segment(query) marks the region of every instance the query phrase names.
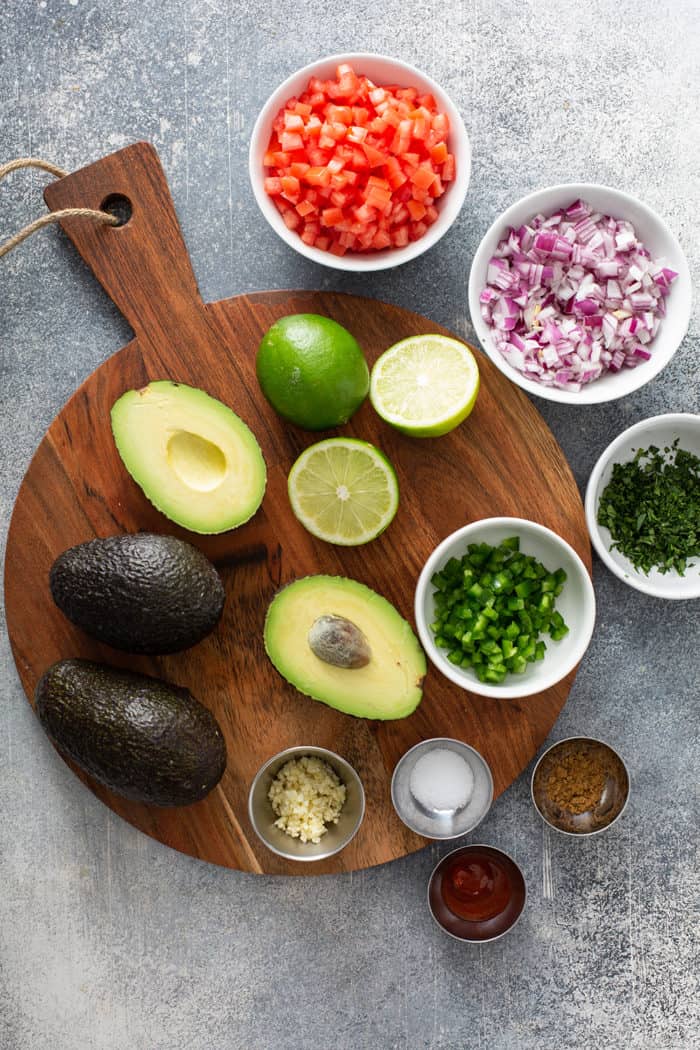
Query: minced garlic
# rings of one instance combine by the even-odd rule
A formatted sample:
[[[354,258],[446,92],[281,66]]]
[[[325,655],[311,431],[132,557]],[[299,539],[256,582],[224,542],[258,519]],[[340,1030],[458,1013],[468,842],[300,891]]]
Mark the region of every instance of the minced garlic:
[[[275,825],[292,837],[305,842],[318,843],[327,831],[327,824],[337,824],[346,798],[346,788],[332,768],[322,759],[312,756],[304,756],[297,759],[291,759],[282,766],[273,780],[267,795],[277,818]]]

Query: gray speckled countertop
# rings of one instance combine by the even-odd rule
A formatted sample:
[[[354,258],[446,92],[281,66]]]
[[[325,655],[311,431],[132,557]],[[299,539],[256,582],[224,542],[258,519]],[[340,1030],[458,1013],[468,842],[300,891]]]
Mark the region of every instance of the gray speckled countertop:
[[[369,872],[343,877],[280,879],[239,875],[176,854],[124,824],[82,787],[51,749],[22,694],[4,632],[0,638],[2,701],[0,733],[0,1050],[476,1050],[689,1050],[700,1047],[698,985],[698,602],[662,603],[627,588],[595,561],[598,627],[554,736],[595,733],[617,745],[631,767],[634,794],[627,814],[607,835],[576,843],[547,833],[532,808],[525,774],[497,802],[477,837],[514,853],[525,870],[531,898],[522,922],[507,939],[479,948],[463,947],[438,933],[425,909],[425,882],[443,845]],[[366,293],[416,309],[472,339],[464,285],[477,242],[498,211],[527,191],[560,181],[600,181],[631,191],[661,213],[681,240],[697,277],[699,184],[698,0],[590,0],[465,0],[435,8],[410,0],[327,7],[304,0],[262,7],[247,0],[4,0],[0,33],[0,160],[32,153],[72,169],[141,137],[153,141],[162,156],[203,296],[210,300],[257,288],[318,287]],[[462,215],[440,246],[405,267],[365,279],[315,267],[281,244],[257,212],[246,177],[246,150],[256,112],[273,86],[308,60],[341,50],[383,50],[421,66],[447,89],[461,109],[475,149],[472,182]],[[1,263],[0,506],[3,545],[14,497],[33,451],[47,425],[79,382],[129,337],[129,330],[61,234],[44,230]],[[540,400],[537,405],[564,448],[581,488],[604,445],[631,422],[667,410],[698,411],[698,313],[673,363],[652,383],[623,401],[575,411]],[[43,211],[39,174],[14,174],[0,189],[0,239]]]

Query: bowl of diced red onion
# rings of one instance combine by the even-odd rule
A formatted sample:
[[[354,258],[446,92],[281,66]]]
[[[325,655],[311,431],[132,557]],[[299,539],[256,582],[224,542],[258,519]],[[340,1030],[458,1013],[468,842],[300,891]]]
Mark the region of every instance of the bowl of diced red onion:
[[[678,241],[664,221],[640,201],[617,189],[591,184],[564,184],[531,193],[507,209],[492,225],[476,251],[469,278],[469,304],[473,325],[486,354],[509,379],[533,395],[566,404],[593,404],[621,398],[649,382],[669,363],[686,334],[691,311],[691,284],[688,265]]]
[[[252,132],[249,154],[249,173],[256,201],[268,223],[289,246],[313,261],[337,269],[366,272],[393,267],[413,259],[435,244],[453,224],[463,204],[470,178],[471,150],[468,135],[456,106],[434,80],[405,62],[378,54],[354,53],[323,58],[294,73],[274,91],[262,108]]]

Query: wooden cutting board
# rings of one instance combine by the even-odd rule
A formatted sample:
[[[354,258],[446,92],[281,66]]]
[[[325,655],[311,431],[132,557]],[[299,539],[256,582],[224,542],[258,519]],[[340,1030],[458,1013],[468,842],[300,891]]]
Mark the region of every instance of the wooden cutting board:
[[[48,430],[32,461],[17,498],[8,538],[5,577],[8,628],[18,672],[31,703],[39,675],[56,659],[80,656],[157,674],[187,687],[214,712],[225,733],[230,761],[221,783],[204,801],[186,808],[161,809],[123,800],[75,770],[100,800],[148,835],[194,857],[250,872],[305,874],[358,870],[408,854],[426,844],[398,821],[390,802],[390,774],[402,753],[424,737],[448,735],[476,746],[492,767],[497,796],[521,773],[547,735],[564,704],[575,674],[547,691],[522,701],[493,701],[461,691],[430,666],[421,707],[407,719],[384,723],[353,719],[302,696],[280,678],[265,656],[261,634],[266,609],[277,588],[297,577],[317,573],[342,574],[359,580],[385,595],[412,623],[413,591],[421,567],[434,546],[455,528],[483,516],[526,516],[552,528],[572,544],[590,569],[590,552],[580,495],[560,447],[531,403],[480,353],[481,391],[471,417],[449,436],[428,440],[409,439],[384,425],[367,401],[342,432],[374,442],[388,455],[399,475],[402,502],[394,522],[379,539],[361,548],[337,548],[316,540],[295,521],[288,503],[285,478],[294,459],[317,438],[282,422],[263,399],[255,377],[255,353],[263,332],[280,316],[301,311],[329,315],[355,333],[371,364],[385,347],[411,334],[447,331],[426,318],[371,299],[325,292],[260,292],[204,305],[200,297],[162,169],[153,147],[140,142],[50,185],[45,195],[50,208],[100,207],[107,198],[119,194],[130,201],[132,216],[121,228],[97,226],[82,218],[63,223],[69,237],[134,329],[135,339],[104,363],[77,391]],[[256,433],[268,466],[268,487],[261,509],[247,525],[221,536],[197,537],[173,525],[152,507],[121,464],[110,432],[110,406],[126,390],[163,377],[202,388],[238,412]],[[179,535],[200,547],[218,565],[228,597],[223,620],[214,634],[190,651],[162,658],[131,657],[98,644],[70,624],[52,603],[47,581],[51,563],[65,548],[94,537],[143,529]],[[341,854],[312,866],[281,860],[258,841],[247,818],[247,791],[262,762],[284,747],[300,744],[330,746],[356,767],[367,790],[367,815],[358,836]]]

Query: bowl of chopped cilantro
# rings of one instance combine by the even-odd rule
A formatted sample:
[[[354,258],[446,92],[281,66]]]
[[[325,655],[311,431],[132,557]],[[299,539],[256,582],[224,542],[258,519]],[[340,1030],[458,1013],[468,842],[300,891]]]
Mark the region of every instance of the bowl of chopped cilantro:
[[[585,508],[589,532],[596,552],[607,567],[625,583],[649,595],[670,600],[700,598],[700,414],[663,414],[638,422],[616,438],[601,455],[592,472],[586,491]]]
[[[415,594],[415,615],[419,636],[429,658],[439,671],[462,688],[485,697],[508,699],[529,696],[551,687],[572,672],[583,656],[591,639],[595,618],[595,598],[591,580],[582,559],[564,539],[541,524],[521,518],[497,517],[472,522],[446,537],[430,555],[420,575]]]

